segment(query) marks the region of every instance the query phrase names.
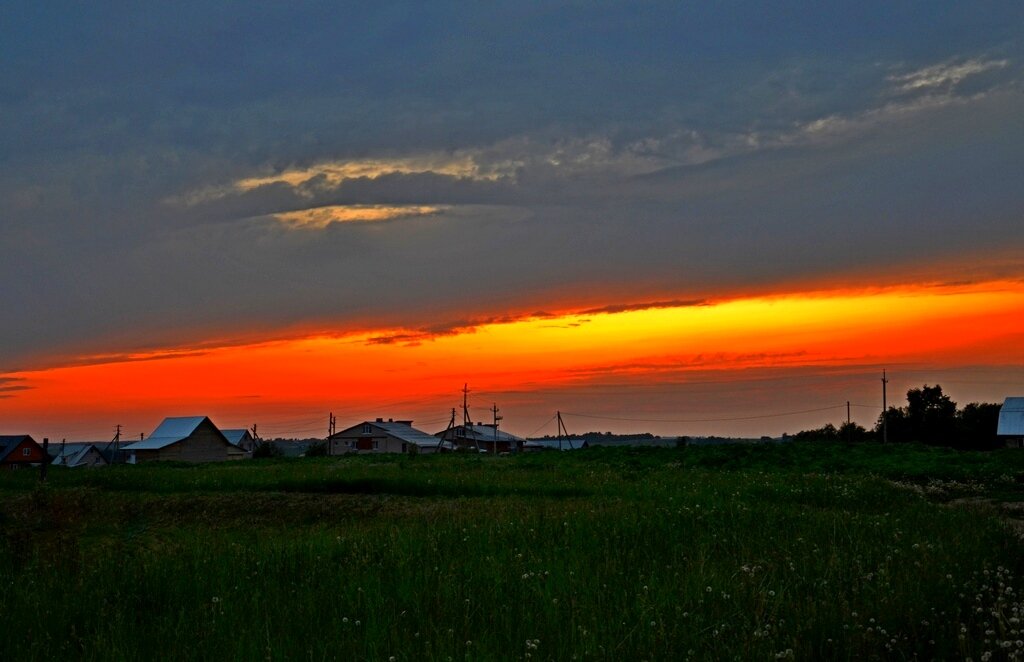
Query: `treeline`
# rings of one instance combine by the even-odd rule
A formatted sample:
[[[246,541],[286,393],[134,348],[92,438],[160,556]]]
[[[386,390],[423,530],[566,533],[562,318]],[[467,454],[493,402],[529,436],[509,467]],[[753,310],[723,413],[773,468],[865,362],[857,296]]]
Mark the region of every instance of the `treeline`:
[[[907,405],[903,407],[890,407],[885,418],[888,441],[898,443],[915,442],[973,450],[988,450],[999,447],[997,431],[1000,403],[970,403],[961,408],[944,393],[940,385],[925,386],[907,391]],[[855,423],[844,423],[838,428],[830,423],[821,428],[802,431],[792,436],[794,440],[825,440],[858,442],[883,440],[883,415],[879,416],[874,428],[869,430]]]

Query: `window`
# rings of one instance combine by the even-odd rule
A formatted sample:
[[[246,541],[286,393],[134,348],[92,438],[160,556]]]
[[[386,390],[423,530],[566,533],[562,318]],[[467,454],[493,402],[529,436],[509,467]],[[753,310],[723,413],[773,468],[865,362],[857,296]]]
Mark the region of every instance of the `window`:
[[[31,449],[27,447],[22,449],[22,455],[26,457],[30,456],[31,454]]]
[[[373,446],[374,450],[380,449],[379,448],[379,440],[374,440],[373,442]]]
[[[370,424],[368,423],[367,423],[363,425],[362,433],[365,434],[369,434],[372,432],[372,428]]]

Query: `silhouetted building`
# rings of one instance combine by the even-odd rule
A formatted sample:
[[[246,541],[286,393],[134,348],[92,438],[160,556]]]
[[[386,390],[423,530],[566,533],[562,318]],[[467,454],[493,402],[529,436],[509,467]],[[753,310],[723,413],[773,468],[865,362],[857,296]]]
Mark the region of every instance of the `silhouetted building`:
[[[441,450],[453,450],[452,444],[427,433],[412,427],[412,421],[377,418],[375,421],[366,421],[337,432],[328,439],[328,452],[332,455],[339,455],[349,453],[432,453]]]
[[[205,416],[166,418],[148,438],[124,446],[124,450],[129,453],[129,463],[153,461],[212,462],[246,458],[246,453],[228,440],[222,432]]]
[[[451,442],[460,449],[479,450],[492,453],[518,452],[522,450],[525,439],[501,430],[492,423],[480,423],[475,424],[459,425],[447,430],[436,433],[434,436]]]
[[[48,460],[43,448],[29,435],[12,435],[10,436],[0,436],[0,467],[7,468],[16,468],[37,465]]]

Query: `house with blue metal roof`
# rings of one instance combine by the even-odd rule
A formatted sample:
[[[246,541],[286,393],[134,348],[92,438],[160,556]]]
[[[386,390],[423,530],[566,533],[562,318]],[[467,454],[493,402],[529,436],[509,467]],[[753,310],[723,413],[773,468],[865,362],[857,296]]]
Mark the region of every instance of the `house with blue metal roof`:
[[[250,430],[244,428],[240,429],[223,429],[222,432],[229,441],[236,446],[247,452],[251,452],[255,445],[255,440]]]
[[[1024,397],[1007,397],[1000,410],[997,428],[997,436],[1006,447],[1019,448],[1024,448]]]
[[[166,418],[148,437],[123,447],[129,455],[129,463],[138,463],[150,461],[208,462],[246,458],[246,453],[232,442],[205,416]]]

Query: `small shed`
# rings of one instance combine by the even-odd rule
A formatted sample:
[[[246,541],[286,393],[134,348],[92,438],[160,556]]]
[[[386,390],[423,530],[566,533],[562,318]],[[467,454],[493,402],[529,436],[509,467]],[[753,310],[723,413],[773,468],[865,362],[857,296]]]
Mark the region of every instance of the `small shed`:
[[[205,416],[166,418],[149,437],[125,446],[124,450],[129,453],[129,463],[138,463],[152,461],[210,462],[245,458],[246,453],[230,442],[224,434]]]
[[[97,444],[86,442],[84,443],[66,443],[53,444],[49,446],[49,452],[54,466],[65,466],[71,468],[108,466],[110,453],[104,454]]]
[[[493,423],[481,423],[471,423],[457,426],[438,432],[433,436],[452,442],[457,448],[476,450],[492,453],[522,452],[525,439],[509,433],[500,429]]]
[[[430,434],[412,427],[412,421],[377,418],[375,421],[366,421],[337,432],[328,439],[328,452],[332,455],[352,453],[431,453],[441,450],[453,450],[453,445]]]
[[[1024,448],[1024,397],[1007,397],[1000,410],[997,428],[997,437],[1005,447],[1014,448]]]
[[[10,435],[8,436],[0,436],[0,467],[7,468],[14,468],[37,465],[49,459],[41,446],[29,435]]]
[[[247,452],[252,452],[255,445],[255,440],[251,433],[248,429],[227,429],[221,430],[229,442]]]

